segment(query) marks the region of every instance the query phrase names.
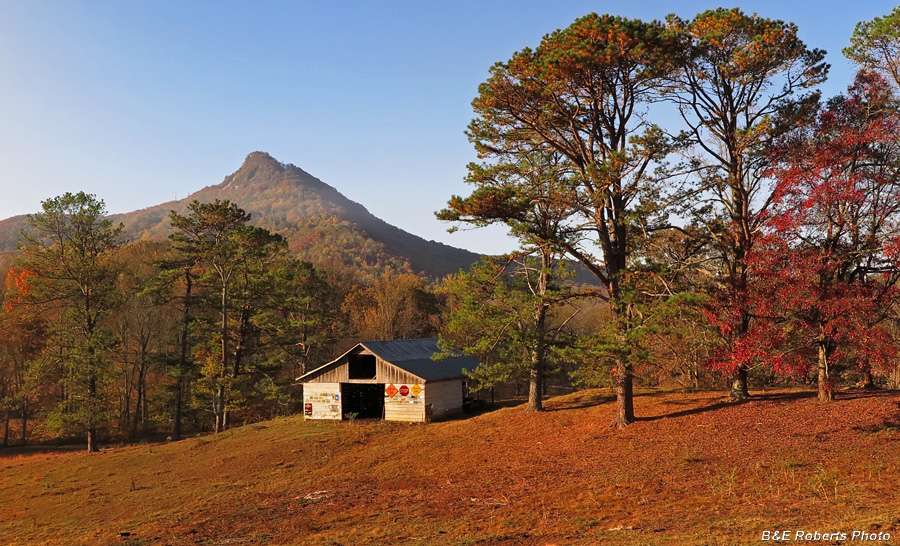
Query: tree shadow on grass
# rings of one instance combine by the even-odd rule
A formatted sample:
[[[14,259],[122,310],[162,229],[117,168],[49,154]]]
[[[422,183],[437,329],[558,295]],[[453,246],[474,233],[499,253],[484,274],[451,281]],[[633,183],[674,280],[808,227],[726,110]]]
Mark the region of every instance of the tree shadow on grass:
[[[492,403],[488,401],[480,401],[483,403],[477,405],[471,409],[464,410],[463,412],[455,413],[437,418],[432,422],[440,422],[461,421],[484,415],[489,414],[502,409],[526,405],[526,400],[520,399],[505,399],[503,400],[497,400]]]
[[[37,445],[35,446],[11,446],[4,448],[0,448],[0,460],[7,459],[34,457],[38,457],[44,455],[54,455],[82,451],[86,449],[84,445],[67,445],[57,446]]]
[[[790,401],[816,397],[816,392],[799,391],[801,392],[771,393],[753,394],[750,398],[743,400],[732,400],[727,398],[699,407],[654,416],[640,417],[636,417],[636,422],[649,422],[669,418],[675,418],[704,413],[741,405],[752,402],[763,401]]]
[[[891,389],[865,388],[860,387],[835,391],[835,401],[868,398],[877,398],[890,397],[900,395],[900,390]]]
[[[553,400],[545,401],[544,410],[548,412],[565,411],[589,408],[613,402],[617,399],[614,394],[602,394],[590,391],[583,391],[582,396],[572,395],[568,395],[569,400]],[[643,392],[635,393],[633,398],[640,398],[653,397],[672,394],[670,391],[660,390],[654,390]]]
[[[863,426],[856,426],[852,427],[853,430],[869,434],[888,433],[895,433],[900,432],[900,423],[888,420],[883,420],[881,424],[877,425]]]
[[[776,392],[763,392],[752,394],[749,399],[736,401],[728,399],[728,391],[721,391],[723,398],[707,405],[653,416],[637,417],[635,421],[654,421],[666,418],[675,418],[709,412],[750,402],[766,401],[773,402],[786,402],[817,397],[817,391],[808,391]],[[554,412],[584,409],[615,402],[615,395],[587,390],[565,395],[566,400],[544,400],[544,412]],[[459,414],[441,419],[443,421],[464,419],[492,412],[500,409],[524,405],[528,399],[521,398],[498,400],[493,406],[489,403],[474,412]],[[838,391],[835,398],[837,402],[859,398],[882,397],[900,395],[900,390],[867,389],[859,388]],[[691,395],[703,396],[711,391],[699,391],[695,393],[684,393],[687,399],[663,401],[663,404],[677,406],[688,405],[695,406],[703,401],[698,398],[691,398]],[[635,399],[647,398],[674,394],[674,391],[660,390],[651,390],[634,394]]]
[[[590,395],[580,396],[575,399],[562,401],[545,401],[543,411],[548,412],[568,411],[588,408],[615,401],[615,395],[588,394]]]

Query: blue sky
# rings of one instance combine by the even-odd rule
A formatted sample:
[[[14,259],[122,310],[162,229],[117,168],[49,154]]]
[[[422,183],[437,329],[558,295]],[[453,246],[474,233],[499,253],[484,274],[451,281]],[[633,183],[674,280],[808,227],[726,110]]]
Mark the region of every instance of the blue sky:
[[[88,191],[105,200],[109,212],[124,212],[165,202],[218,182],[239,167],[247,153],[261,149],[318,177],[385,220],[417,235],[480,252],[497,253],[514,247],[500,229],[451,234],[433,215],[454,194],[466,194],[465,167],[475,156],[463,132],[472,117],[470,103],[493,62],[505,60],[516,50],[537,44],[543,35],[591,11],[648,19],[662,18],[671,11],[685,18],[721,4],[689,1],[488,1],[226,2],[15,1],[0,0],[0,185],[0,218],[38,211],[42,200],[69,191]],[[888,13],[897,5],[890,1],[836,2],[785,0],[738,3],[744,11],[796,23],[808,46],[826,49],[833,71],[823,90],[826,96],[843,91],[853,72],[840,53],[857,22]]]

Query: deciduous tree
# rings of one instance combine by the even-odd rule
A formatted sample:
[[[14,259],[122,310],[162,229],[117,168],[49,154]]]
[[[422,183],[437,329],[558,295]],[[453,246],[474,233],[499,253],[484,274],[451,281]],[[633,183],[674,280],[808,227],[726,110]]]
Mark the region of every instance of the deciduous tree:
[[[29,418],[35,410],[34,405],[41,386],[32,372],[37,368],[36,363],[47,341],[47,322],[37,309],[26,304],[29,289],[28,282],[29,272],[12,267],[7,274],[3,306],[3,312],[0,316],[0,408],[4,413],[3,437],[2,446],[9,445],[10,423],[13,413],[18,412],[20,421],[19,442],[24,445],[27,440]]]
[[[349,293],[340,307],[348,318],[348,326],[359,338],[370,340],[409,339],[434,336],[437,332],[437,322],[440,312],[440,301],[426,286],[422,278],[411,274],[386,271],[372,285],[358,287]]]
[[[832,99],[811,126],[795,129],[782,140],[774,173],[778,181],[775,197],[775,211],[764,243],[754,252],[755,276],[764,281],[757,291],[758,306],[779,328],[768,327],[767,338],[799,345],[794,352],[780,348],[767,356],[770,362],[780,366],[792,354],[811,357],[817,371],[819,400],[830,402],[840,367],[853,363],[862,368],[893,368],[898,350],[884,321],[894,307],[900,271],[900,144],[897,140],[900,124],[896,101],[883,77],[873,72],[861,72],[846,94]]]

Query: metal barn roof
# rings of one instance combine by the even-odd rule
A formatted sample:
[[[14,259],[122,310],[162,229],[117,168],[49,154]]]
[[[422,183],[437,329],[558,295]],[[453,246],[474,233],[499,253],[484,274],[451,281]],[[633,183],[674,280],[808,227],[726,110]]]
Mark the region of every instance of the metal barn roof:
[[[409,339],[360,342],[351,349],[336,359],[297,378],[297,382],[304,382],[339,364],[341,360],[361,347],[368,350],[384,361],[426,381],[438,381],[465,377],[463,369],[474,370],[478,365],[478,361],[474,358],[463,356],[446,358],[439,360],[432,360],[432,356],[442,352],[438,346],[436,337],[435,338]]]

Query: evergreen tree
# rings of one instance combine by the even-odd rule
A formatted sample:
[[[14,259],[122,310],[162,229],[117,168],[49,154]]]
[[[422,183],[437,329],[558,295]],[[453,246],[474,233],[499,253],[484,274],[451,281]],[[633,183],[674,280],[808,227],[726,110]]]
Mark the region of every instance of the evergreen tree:
[[[215,432],[221,432],[227,427],[229,389],[234,387],[248,352],[248,343],[253,334],[250,319],[255,304],[254,298],[266,290],[258,283],[271,263],[285,251],[285,244],[283,238],[264,229],[247,225],[251,216],[232,202],[215,200],[212,204],[195,201],[189,205],[189,216],[181,216],[172,210],[170,217],[173,225],[178,231],[172,237],[177,247],[195,263],[207,269],[206,280],[214,285],[219,295],[218,302],[219,325],[211,340],[201,349],[205,357],[202,372],[213,394],[212,409],[215,416]],[[233,324],[232,310],[237,312],[237,325]]]
[[[46,347],[47,357],[53,358],[61,370],[62,398],[51,417],[51,423],[61,431],[82,433],[86,436],[88,452],[98,451],[97,434],[108,418],[109,402],[104,388],[110,379],[111,370],[108,353],[116,339],[103,321],[121,300],[115,284],[119,266],[113,260],[113,251],[122,244],[120,238],[122,228],[104,218],[104,202],[91,195],[81,192],[76,194],[69,193],[43,202],[41,213],[28,216],[29,229],[24,231],[21,243],[22,267],[29,272],[29,303],[40,306],[50,318],[50,338]]]
[[[591,14],[576,20],[571,26],[545,36],[538,48],[519,51],[507,62],[495,64],[473,103],[477,116],[469,126],[469,136],[480,156],[488,160],[487,170],[505,165],[521,166],[523,159],[537,154],[544,162],[557,155],[559,169],[545,180],[555,185],[546,195],[564,220],[552,232],[540,234],[552,248],[561,250],[584,265],[604,286],[620,342],[627,342],[631,308],[626,298],[629,261],[645,234],[659,228],[658,203],[666,191],[654,171],[670,152],[670,143],[661,130],[642,117],[644,108],[658,97],[659,87],[674,66],[673,55],[678,52],[678,36],[660,23]],[[629,361],[616,359],[614,373],[617,396],[616,424],[622,427],[634,421],[632,368]],[[489,181],[474,171],[475,197]]]

